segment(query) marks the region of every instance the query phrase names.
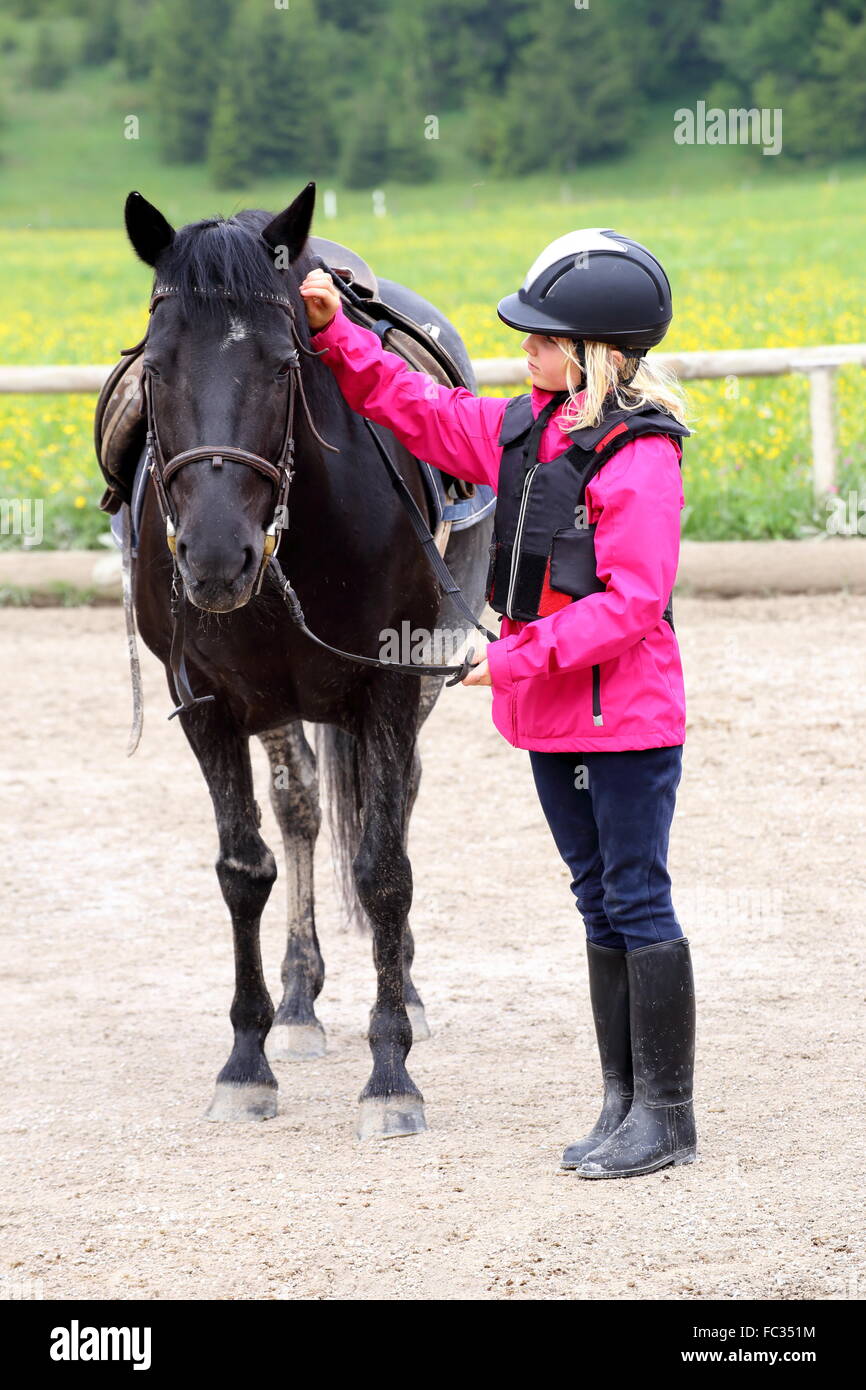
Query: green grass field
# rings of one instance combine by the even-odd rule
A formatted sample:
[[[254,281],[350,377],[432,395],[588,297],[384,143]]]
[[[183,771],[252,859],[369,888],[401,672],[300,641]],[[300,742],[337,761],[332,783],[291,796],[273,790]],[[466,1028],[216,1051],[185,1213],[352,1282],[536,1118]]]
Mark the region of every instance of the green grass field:
[[[415,188],[386,186],[387,217],[373,216],[369,195],[338,191],[338,218],[318,217],[313,230],[356,247],[380,274],[412,285],[452,318],[474,357],[519,355],[520,336],[500,323],[494,309],[499,298],[516,288],[540,247],[572,226],[609,225],[649,243],[668,267],[675,293],[675,320],[664,347],[677,351],[863,341],[866,274],[856,249],[863,241],[866,169],[854,165],[811,174],[743,149],[674,147],[667,121],[655,116],[639,152],[620,162],[567,177],[492,182],[462,164],[459,121],[442,120],[440,159],[448,181]],[[6,132],[0,203],[0,363],[110,362],[145,330],[149,272],[135,260],[122,229],[123,200],[137,187],[176,224],[250,205],[278,209],[293,198],[315,169],[288,170],[284,179],[243,192],[216,194],[202,170],[161,166],[144,111],[141,141],[123,140],[123,116],[139,111],[140,92],[101,70],[54,94],[22,94]],[[796,536],[823,529],[827,512],[811,500],[807,379],[787,378],[692,384],[690,391],[694,437],[686,443],[684,534],[699,539]],[[44,498],[46,546],[96,545],[108,522],[95,506],[102,487],[90,440],[93,397],[1,397],[0,498]],[[866,427],[863,423],[861,369],[838,372],[839,491],[866,487]],[[0,546],[17,546],[20,538],[0,535]]]

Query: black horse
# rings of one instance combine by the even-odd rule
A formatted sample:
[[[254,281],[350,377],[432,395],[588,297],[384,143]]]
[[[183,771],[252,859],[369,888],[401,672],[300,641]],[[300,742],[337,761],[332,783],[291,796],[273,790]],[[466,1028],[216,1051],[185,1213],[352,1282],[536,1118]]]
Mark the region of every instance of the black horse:
[[[411,980],[413,942],[408,920],[413,888],[406,833],[421,774],[416,736],[441,691],[443,679],[360,665],[322,650],[293,623],[277,585],[257,582],[275,499],[272,480],[240,459],[202,457],[177,470],[166,486],[177,521],[174,544],[185,597],[184,667],[194,693],[216,697],[179,713],[180,721],[208,784],[218,827],[217,877],[234,926],[236,988],[230,1013],[235,1042],[206,1115],[213,1120],[259,1120],[276,1114],[277,1082],[268,1059],[309,1059],[325,1052],[324,1031],[314,1011],[325,973],[314,916],[313,853],[321,818],[317,769],[321,764],[342,877],[372,929],[377,991],[368,1029],[373,1071],[360,1096],[359,1137],[411,1134],[425,1128],[423,1100],[405,1065],[413,1038],[428,1036],[423,1006]],[[298,341],[314,350],[298,286],[315,263],[308,239],[316,197],[312,182],[277,217],[254,209],[173,229],[157,209],[136,193],[127,200],[126,225],[134,250],[170,291],[153,306],[145,353],[145,372],[163,455],[219,444],[274,461],[283,443],[293,348],[292,320],[278,300],[292,304]],[[449,595],[443,595],[362,419],[347,406],[328,367],[302,350],[300,374],[309,411],[293,415],[294,473],[278,558],[298,592],[310,630],[337,648],[369,655],[380,653],[382,630],[457,628]],[[265,982],[260,952],[259,921],[277,874],[275,859],[260,833],[249,752],[250,735],[259,736],[271,762],[270,798],[282,833],[289,882],[288,943],[282,970],[283,995],[276,1014]],[[178,693],[170,671],[172,557],[153,485],[145,498],[132,586],[141,637],[167,668],[170,691]],[[450,536],[448,563],[474,614],[483,608],[491,518]],[[457,331],[430,303],[392,281],[380,281],[383,296],[415,320],[438,323],[442,341],[473,385],[471,365]],[[381,436],[420,507],[427,504],[417,461],[382,427]],[[315,755],[300,721],[316,723]],[[340,451],[324,451],[319,435]]]

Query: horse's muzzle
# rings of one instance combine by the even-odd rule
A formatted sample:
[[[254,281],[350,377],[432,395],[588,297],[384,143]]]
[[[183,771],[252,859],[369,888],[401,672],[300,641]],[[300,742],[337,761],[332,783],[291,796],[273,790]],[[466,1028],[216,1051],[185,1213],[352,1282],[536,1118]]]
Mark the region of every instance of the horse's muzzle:
[[[243,606],[249,601],[260,570],[263,548],[250,545],[219,546],[187,544],[180,533],[176,539],[176,553],[178,566],[189,601],[197,608],[213,612],[230,612]]]

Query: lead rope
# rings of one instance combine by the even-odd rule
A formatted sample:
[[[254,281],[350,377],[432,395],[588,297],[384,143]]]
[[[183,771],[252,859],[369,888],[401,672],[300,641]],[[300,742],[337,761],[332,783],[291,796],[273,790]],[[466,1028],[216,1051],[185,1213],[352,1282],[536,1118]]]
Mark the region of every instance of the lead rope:
[[[277,560],[272,558],[271,565],[275,580],[280,588],[292,619],[303,633],[319,646],[332,653],[358,663],[397,670],[417,675],[429,674],[438,676],[451,675],[452,679],[444,681],[446,685],[452,685],[463,679],[471,668],[474,647],[469,648],[460,666],[448,666],[440,664],[403,663],[349,653],[330,645],[318,637],[309,629],[298,597],[291,583],[285,576]]]

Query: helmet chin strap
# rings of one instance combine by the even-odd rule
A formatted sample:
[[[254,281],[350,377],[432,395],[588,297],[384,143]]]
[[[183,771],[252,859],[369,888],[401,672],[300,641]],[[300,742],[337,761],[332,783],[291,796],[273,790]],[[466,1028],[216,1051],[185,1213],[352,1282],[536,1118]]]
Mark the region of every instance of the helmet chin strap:
[[[624,352],[625,363],[620,375],[621,382],[627,385],[633,380],[638,370],[645,355],[645,351],[637,352]]]

